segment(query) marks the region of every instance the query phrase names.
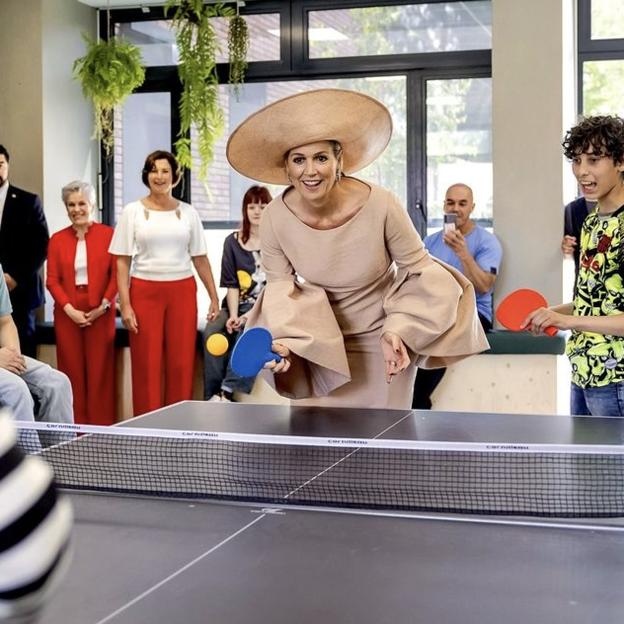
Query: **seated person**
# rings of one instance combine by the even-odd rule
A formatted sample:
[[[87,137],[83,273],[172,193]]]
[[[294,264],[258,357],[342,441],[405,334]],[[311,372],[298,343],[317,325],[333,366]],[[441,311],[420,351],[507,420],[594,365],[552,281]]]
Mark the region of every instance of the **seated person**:
[[[72,511],[68,501],[56,492],[52,479],[52,472],[48,465],[35,457],[24,457],[17,444],[17,438],[14,426],[7,413],[0,414],[0,622],[25,624],[38,621],[39,612],[46,599],[57,584],[69,560]]]
[[[445,198],[444,213],[456,215],[455,227],[447,227],[425,238],[424,244],[431,255],[459,270],[470,280],[475,289],[478,317],[485,331],[492,329],[492,292],[502,257],[502,248],[497,238],[472,220],[470,216],[475,207],[472,190],[469,186],[460,183],[448,187]],[[431,409],[431,396],[445,374],[446,368],[430,369],[418,368],[413,394],[412,409]]]
[[[256,378],[243,378],[236,375],[231,369],[229,362],[232,348],[246,321],[246,314],[253,306],[265,284],[266,278],[260,267],[260,247],[259,226],[263,210],[272,198],[267,188],[260,186],[252,186],[244,195],[242,205],[242,224],[240,230],[233,232],[224,240],[221,270],[220,286],[227,288],[227,293],[220,312],[215,320],[207,323],[204,332],[204,344],[208,337],[214,333],[225,333],[228,339],[229,349],[224,355],[216,356],[204,351],[204,400],[232,400],[234,391],[250,393]]]
[[[5,280],[0,280],[0,406],[8,407],[16,420],[73,423],[72,391],[69,380],[65,375],[46,364],[21,354],[17,330],[11,315],[12,309]]]

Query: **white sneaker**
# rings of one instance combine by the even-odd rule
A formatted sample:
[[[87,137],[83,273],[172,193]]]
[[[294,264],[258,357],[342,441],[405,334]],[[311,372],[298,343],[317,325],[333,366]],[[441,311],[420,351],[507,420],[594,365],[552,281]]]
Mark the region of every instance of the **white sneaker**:
[[[223,395],[219,394],[215,394],[207,401],[210,402],[230,402],[232,401]]]

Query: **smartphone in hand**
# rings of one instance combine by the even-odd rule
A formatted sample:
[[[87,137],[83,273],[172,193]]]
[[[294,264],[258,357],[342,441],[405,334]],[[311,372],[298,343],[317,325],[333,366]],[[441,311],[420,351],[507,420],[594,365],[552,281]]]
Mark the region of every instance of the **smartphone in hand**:
[[[443,216],[443,230],[445,234],[450,231],[454,231],[456,229],[456,225],[457,215],[454,213],[445,213]]]

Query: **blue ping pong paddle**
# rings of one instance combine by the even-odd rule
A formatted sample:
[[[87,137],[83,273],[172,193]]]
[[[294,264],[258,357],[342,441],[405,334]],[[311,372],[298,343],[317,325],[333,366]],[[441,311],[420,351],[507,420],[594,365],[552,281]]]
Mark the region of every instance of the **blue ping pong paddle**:
[[[267,329],[259,327],[255,327],[245,331],[236,343],[232,352],[230,363],[233,371],[238,375],[242,377],[251,377],[257,375],[267,362],[274,361],[279,362],[282,358],[270,349],[273,341],[271,334]]]

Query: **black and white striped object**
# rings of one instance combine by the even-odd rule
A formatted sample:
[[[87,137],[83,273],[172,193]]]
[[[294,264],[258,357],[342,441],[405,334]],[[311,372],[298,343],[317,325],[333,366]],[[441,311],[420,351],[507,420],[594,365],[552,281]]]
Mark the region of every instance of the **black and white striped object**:
[[[55,585],[69,559],[69,549],[72,520],[72,511],[68,500],[58,494],[54,485],[52,471],[46,463],[34,456],[25,456],[18,447],[16,430],[7,411],[0,411],[0,622],[25,622],[34,617]]]

